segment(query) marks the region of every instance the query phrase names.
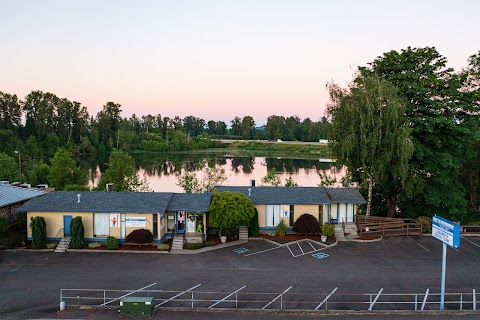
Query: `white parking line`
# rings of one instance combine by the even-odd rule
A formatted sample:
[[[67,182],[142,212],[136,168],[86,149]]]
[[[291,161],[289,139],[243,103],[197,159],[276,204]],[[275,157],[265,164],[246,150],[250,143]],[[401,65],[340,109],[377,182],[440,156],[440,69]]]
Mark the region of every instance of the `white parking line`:
[[[407,237],[416,243],[421,247],[427,251],[429,252],[431,250],[429,250],[418,242],[409,236]]]
[[[300,244],[298,241],[297,244],[303,255],[305,253],[300,245]]]
[[[307,241],[310,245],[312,248],[312,249],[317,250],[312,244],[310,241]]]
[[[317,310],[335,293],[338,288],[337,286],[335,289],[333,289],[331,293],[325,297],[325,299],[314,309]]]
[[[218,304],[224,301],[230,297],[231,296],[235,294],[240,291],[246,287],[246,285],[233,292],[227,296],[220,300],[216,302],[207,308],[211,309]]]
[[[202,285],[200,284],[197,285],[180,293],[160,303],[155,306],[155,308],[156,308],[176,298]]]
[[[276,247],[272,248],[256,252],[245,255],[244,255],[245,257],[261,253],[277,249],[281,248],[279,247]]]
[[[133,294],[145,289],[152,286],[156,285],[158,283],[153,283],[149,285],[134,291],[109,301],[102,304],[99,306],[104,306],[113,302],[119,300],[124,297],[126,297]]]
[[[279,298],[293,287],[291,285],[290,287],[280,294],[275,298],[264,306],[262,309],[263,310],[265,309]]]
[[[480,248],[480,245],[479,245],[472,241],[468,239],[465,238],[467,237],[461,236],[461,238]]]

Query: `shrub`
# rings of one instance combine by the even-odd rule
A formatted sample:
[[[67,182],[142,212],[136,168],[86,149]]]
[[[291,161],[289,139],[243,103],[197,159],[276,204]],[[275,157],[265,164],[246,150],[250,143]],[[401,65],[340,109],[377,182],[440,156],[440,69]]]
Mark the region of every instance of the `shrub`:
[[[84,228],[81,216],[77,216],[72,219],[70,223],[71,239],[70,247],[76,249],[81,249],[85,247],[84,234]]]
[[[256,208],[255,209],[255,214],[251,221],[250,219],[249,228],[249,235],[254,237],[258,237],[259,235],[260,230],[258,220],[258,212]]]
[[[106,246],[108,250],[110,250],[117,249],[119,246],[117,239],[113,236],[108,236],[106,242]]]
[[[11,249],[16,248],[21,246],[25,246],[25,240],[23,236],[18,234],[10,234],[6,236],[8,237],[2,238],[0,240],[0,250],[7,249]]]
[[[18,231],[23,237],[25,240],[27,237],[27,216],[26,212],[18,212],[15,220],[15,224],[16,228]]]
[[[170,248],[171,247],[167,244],[165,244],[161,243],[157,245],[157,249],[162,250],[169,250]]]
[[[0,238],[6,238],[8,234],[8,222],[6,217],[2,216],[0,216]]]
[[[46,246],[47,249],[52,249],[56,248],[57,244],[55,243],[47,243]]]
[[[192,250],[199,249],[204,247],[204,244],[202,243],[185,243],[183,248],[188,250]]]
[[[35,249],[41,249],[45,248],[47,240],[46,229],[46,223],[43,217],[39,216],[38,216],[34,218],[32,216],[30,226],[32,230],[32,248]]]
[[[222,231],[222,235],[228,237],[226,238],[231,238],[232,236],[237,235],[237,231],[238,230],[234,229],[226,228],[228,229],[223,229]]]
[[[153,241],[153,235],[150,230],[144,229],[138,229],[131,232],[131,233],[127,235],[125,242],[141,244],[154,242]]]
[[[304,213],[295,222],[293,226],[293,231],[298,232],[296,233],[311,234],[317,234],[319,231],[319,227],[318,220],[312,215]]]
[[[215,245],[215,241],[209,240],[211,241],[207,241],[203,242],[204,247],[214,246]]]
[[[335,233],[335,229],[334,225],[330,224],[325,224],[322,226],[322,230],[321,234],[325,236],[333,236]]]
[[[280,223],[277,225],[276,230],[276,235],[284,237],[287,231],[287,227],[284,221],[284,219],[281,219]]]
[[[419,223],[422,223],[422,233],[431,233],[432,231],[432,218],[424,216],[421,216],[416,219]]]
[[[99,248],[103,245],[102,244],[101,242],[90,242],[92,243],[88,243],[88,247],[91,248]]]

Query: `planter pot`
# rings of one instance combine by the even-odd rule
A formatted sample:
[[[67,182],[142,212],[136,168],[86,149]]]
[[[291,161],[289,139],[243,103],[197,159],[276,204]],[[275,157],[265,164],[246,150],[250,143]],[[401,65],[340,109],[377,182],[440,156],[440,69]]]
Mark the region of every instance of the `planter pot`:
[[[327,236],[321,235],[321,241],[325,243],[327,240]]]
[[[220,239],[222,243],[226,243],[227,237],[225,236],[220,236]]]

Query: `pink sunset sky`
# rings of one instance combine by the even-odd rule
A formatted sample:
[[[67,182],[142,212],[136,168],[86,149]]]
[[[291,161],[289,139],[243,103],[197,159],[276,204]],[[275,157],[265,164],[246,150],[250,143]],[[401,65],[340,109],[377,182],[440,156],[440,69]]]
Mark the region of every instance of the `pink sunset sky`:
[[[171,117],[193,115],[208,120],[222,120],[228,123],[235,116],[253,116],[257,124],[264,124],[269,115],[297,116],[319,120],[329,99],[324,85],[331,80],[347,86],[357,66],[366,64],[386,51],[412,47],[433,46],[449,60],[449,66],[458,70],[466,66],[466,59],[480,49],[478,14],[480,10],[480,1],[409,1],[234,0],[80,1],[12,1],[0,0],[0,36],[2,40],[0,54],[0,91],[17,95],[22,99],[32,90],[50,91],[58,96],[78,101],[87,106],[90,114],[95,115],[108,100],[122,104],[123,116],[153,114]]]

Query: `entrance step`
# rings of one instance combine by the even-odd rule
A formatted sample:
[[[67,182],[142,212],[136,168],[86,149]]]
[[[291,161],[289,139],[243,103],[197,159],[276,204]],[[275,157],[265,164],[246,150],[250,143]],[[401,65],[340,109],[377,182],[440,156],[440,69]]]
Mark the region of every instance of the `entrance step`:
[[[347,241],[347,239],[345,237],[344,231],[342,225],[343,224],[336,224],[334,225],[335,229],[335,237],[337,241]]]
[[[183,250],[184,240],[183,234],[177,234],[179,235],[175,235],[172,241],[172,245],[171,250]]]
[[[56,247],[54,252],[59,252],[61,253],[66,252],[69,247],[71,241],[71,237],[67,236],[69,237],[66,237],[62,238]]]
[[[248,240],[248,227],[246,226],[240,226],[239,229],[239,240]]]

